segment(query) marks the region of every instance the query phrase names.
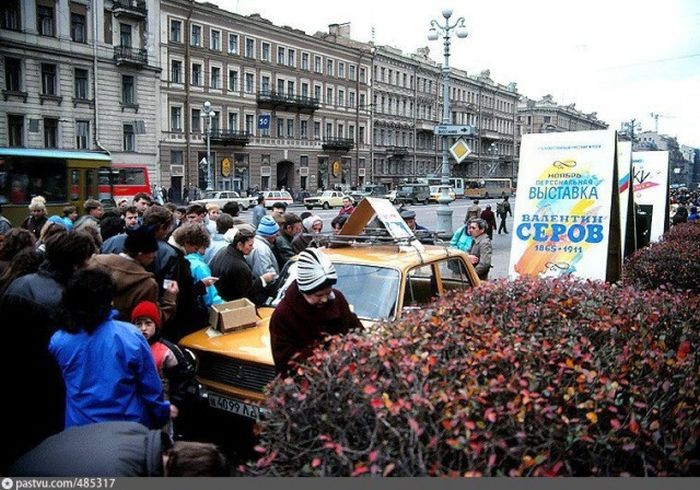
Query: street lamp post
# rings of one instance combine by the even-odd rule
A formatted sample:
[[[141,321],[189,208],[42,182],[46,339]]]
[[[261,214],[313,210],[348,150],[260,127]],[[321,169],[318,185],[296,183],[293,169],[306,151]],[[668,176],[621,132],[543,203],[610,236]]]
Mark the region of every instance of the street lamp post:
[[[212,183],[211,164],[211,156],[210,147],[211,133],[212,119],[214,112],[209,101],[205,101],[203,105],[203,109],[205,116],[207,119],[206,142],[207,148],[207,184],[206,191],[213,191]]]
[[[428,34],[428,40],[436,41],[442,33],[444,50],[444,61],[442,66],[443,86],[443,112],[442,125],[450,124],[449,91],[449,67],[450,45],[450,36],[453,30],[457,38],[465,38],[468,34],[465,27],[465,20],[462,16],[451,26],[449,20],[452,15],[452,9],[444,9],[442,13],[444,20],[444,26],[432,19],[430,23],[431,27]],[[452,211],[449,207],[450,199],[447,190],[444,186],[449,186],[448,140],[448,136],[443,136],[441,176],[443,191],[438,200],[439,204],[437,212],[437,231],[439,235],[452,235]]]

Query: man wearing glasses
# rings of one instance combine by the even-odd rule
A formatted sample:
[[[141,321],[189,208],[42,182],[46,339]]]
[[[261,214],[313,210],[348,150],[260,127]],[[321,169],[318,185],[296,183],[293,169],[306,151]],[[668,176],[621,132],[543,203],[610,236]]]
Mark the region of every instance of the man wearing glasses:
[[[472,245],[469,251],[469,257],[481,281],[482,280],[487,280],[489,271],[491,267],[492,253],[492,245],[487,233],[488,225],[486,221],[480,218],[469,220],[467,227],[469,233],[473,239]]]

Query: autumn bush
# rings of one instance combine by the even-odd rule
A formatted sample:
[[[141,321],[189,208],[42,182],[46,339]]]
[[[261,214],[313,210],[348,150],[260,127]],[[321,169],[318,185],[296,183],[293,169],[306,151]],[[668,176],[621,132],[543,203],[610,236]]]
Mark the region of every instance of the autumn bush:
[[[650,245],[639,250],[625,261],[623,272],[623,280],[626,284],[643,289],[655,289],[661,287],[692,291],[700,294],[700,223],[693,222],[675,225],[665,233],[661,241]]]
[[[699,296],[659,291],[641,291],[595,282],[520,279],[514,282],[498,281],[470,291],[445,296],[428,310],[411,314],[396,325],[386,325],[361,334],[334,339],[325,350],[319,350],[292,378],[278,379],[269,386],[268,416],[261,424],[260,459],[240,470],[249,475],[282,476],[354,476],[603,475],[699,475],[698,446],[700,411],[697,347],[700,306]]]

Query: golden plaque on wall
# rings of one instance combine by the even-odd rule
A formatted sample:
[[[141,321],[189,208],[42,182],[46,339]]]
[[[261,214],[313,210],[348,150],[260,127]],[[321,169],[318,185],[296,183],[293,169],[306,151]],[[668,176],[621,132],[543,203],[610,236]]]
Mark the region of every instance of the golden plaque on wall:
[[[224,158],[221,163],[221,175],[224,177],[229,177],[231,174],[231,163],[230,159],[226,158]]]
[[[334,177],[338,177],[340,173],[341,169],[341,165],[340,161],[337,161],[337,160],[333,162],[332,167],[332,174]]]

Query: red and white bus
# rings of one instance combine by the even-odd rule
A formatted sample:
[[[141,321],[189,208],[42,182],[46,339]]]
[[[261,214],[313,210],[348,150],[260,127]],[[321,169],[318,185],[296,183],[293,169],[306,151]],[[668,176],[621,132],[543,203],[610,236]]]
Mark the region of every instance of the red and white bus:
[[[107,171],[101,171],[99,186],[100,195],[108,193],[111,184],[111,193],[116,204],[125,199],[129,202],[138,192],[144,192],[150,195],[152,193],[147,165],[129,164],[112,164],[111,171],[111,178]]]

